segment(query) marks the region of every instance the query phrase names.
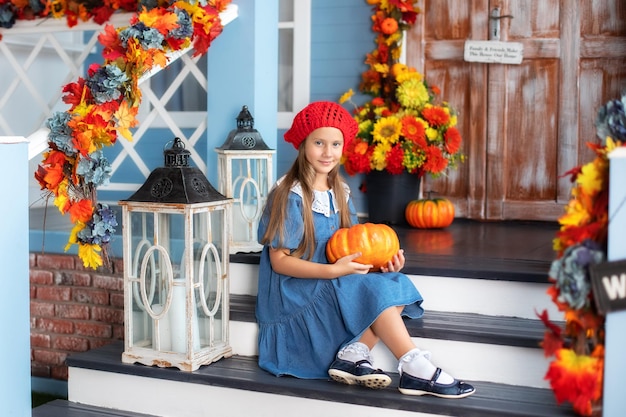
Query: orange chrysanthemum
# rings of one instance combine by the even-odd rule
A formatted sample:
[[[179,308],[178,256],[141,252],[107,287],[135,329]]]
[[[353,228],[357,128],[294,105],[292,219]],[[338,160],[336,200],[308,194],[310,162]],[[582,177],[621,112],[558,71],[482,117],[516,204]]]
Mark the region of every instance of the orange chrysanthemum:
[[[444,171],[448,164],[448,160],[444,157],[441,151],[438,147],[432,145],[425,148],[426,157],[426,161],[423,167],[424,171],[436,174]]]
[[[442,107],[436,106],[431,106],[423,109],[422,114],[423,117],[431,126],[436,127],[443,126],[449,123],[450,119],[449,115]]]
[[[446,151],[451,154],[455,154],[460,148],[462,139],[460,133],[456,127],[452,126],[446,130],[443,136],[444,138]]]
[[[424,125],[413,116],[408,115],[401,119],[402,125],[402,135],[423,149],[427,145],[426,138],[426,134],[425,130]]]

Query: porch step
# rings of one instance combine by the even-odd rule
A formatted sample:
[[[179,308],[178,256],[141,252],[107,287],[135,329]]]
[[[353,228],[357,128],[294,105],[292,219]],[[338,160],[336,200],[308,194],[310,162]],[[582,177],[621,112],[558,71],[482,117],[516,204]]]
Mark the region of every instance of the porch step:
[[[478,381],[470,381],[478,390],[473,396],[459,400],[448,400],[431,397],[414,397],[402,395],[397,391],[398,375],[392,372],[393,385],[383,390],[372,390],[339,384],[329,380],[305,380],[287,377],[277,378],[259,368],[255,357],[234,356],[203,367],[192,373],[182,372],[175,369],[123,364],[120,359],[124,347],[120,342],[68,357],[70,369],[70,397],[80,398],[81,406],[97,405],[106,409],[122,408],[134,412],[141,412],[168,417],[243,416],[247,415],[268,416],[297,414],[301,417],[361,415],[410,416],[515,417],[546,417],[573,416],[568,406],[557,406],[551,390]],[[43,409],[33,417],[58,417],[54,414],[45,414]],[[134,416],[138,414],[100,414],[107,416]],[[92,416],[88,413],[75,415]]]
[[[548,384],[543,378],[549,364],[540,347],[545,328],[539,320],[518,317],[500,316],[461,312],[439,311],[426,309],[424,316],[417,320],[405,320],[407,328],[416,345],[422,349],[432,352],[432,362],[459,378],[539,388],[547,388]],[[231,344],[234,354],[245,356],[258,356],[256,343],[258,330],[254,317],[255,296],[246,295],[231,295]],[[372,351],[376,366],[388,372],[396,372],[397,360],[385,346],[379,343]]]
[[[492,316],[477,314],[427,310],[422,318],[418,320],[404,320],[408,330],[412,337],[458,341],[530,348],[538,348],[545,331],[545,327],[539,320],[514,317]],[[255,307],[255,297],[247,295],[231,295],[230,320],[255,323],[254,311]]]
[[[130,412],[119,410],[114,410],[101,407],[85,405],[58,399],[39,406],[32,410],[31,417],[157,417],[152,415]]]

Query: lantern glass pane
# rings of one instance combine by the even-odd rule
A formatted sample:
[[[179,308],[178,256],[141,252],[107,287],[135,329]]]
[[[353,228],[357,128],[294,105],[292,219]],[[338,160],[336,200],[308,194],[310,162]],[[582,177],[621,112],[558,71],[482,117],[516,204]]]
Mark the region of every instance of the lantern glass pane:
[[[224,279],[226,271],[225,258],[225,237],[224,233],[225,213],[222,209],[213,211],[205,211],[193,214],[194,256],[193,267],[194,271],[195,301],[197,308],[195,312],[198,318],[198,328],[201,348],[214,346],[223,342],[225,337],[224,330],[223,304],[225,289]]]
[[[256,242],[256,234],[259,220],[269,191],[268,189],[269,185],[267,179],[270,174],[268,171],[268,160],[264,158],[260,159],[232,159],[232,176],[233,180],[232,195],[234,199],[233,210],[233,241]]]
[[[132,283],[131,307],[133,312],[132,340],[134,345],[162,351],[186,352],[186,295],[184,270],[181,266],[184,259],[184,216],[181,214],[132,211],[130,215],[131,231],[131,247],[132,261],[129,276]]]

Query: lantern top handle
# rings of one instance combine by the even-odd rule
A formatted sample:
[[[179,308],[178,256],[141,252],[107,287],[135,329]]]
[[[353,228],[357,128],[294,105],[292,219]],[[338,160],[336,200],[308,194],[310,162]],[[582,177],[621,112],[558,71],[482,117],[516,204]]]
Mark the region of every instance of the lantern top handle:
[[[189,159],[191,152],[185,149],[185,144],[180,138],[176,137],[173,141],[168,141],[164,146],[164,163],[165,167],[171,168],[182,167],[189,167]],[[171,148],[167,149],[168,144],[172,144]]]

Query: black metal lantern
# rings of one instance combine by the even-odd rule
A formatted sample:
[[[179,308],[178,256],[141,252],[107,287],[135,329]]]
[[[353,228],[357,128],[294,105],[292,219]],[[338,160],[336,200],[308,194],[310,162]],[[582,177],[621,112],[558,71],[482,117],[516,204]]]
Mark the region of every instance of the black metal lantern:
[[[124,304],[125,349],[121,360],[126,363],[140,363],[191,371],[222,358],[233,355],[229,342],[229,242],[232,200],[217,192],[199,169],[189,166],[189,153],[180,139],[176,138],[171,148],[164,151],[165,166],[154,170],[143,185],[127,200],[119,201],[122,208],[124,259]]]
[[[261,135],[254,127],[254,119],[245,104],[236,119],[236,129],[231,130],[225,142],[216,150],[243,151],[266,151],[270,150],[263,140]]]
[[[254,120],[245,104],[237,117],[237,128],[231,130],[225,142],[216,150],[218,157],[219,191],[225,195],[233,198],[233,216],[232,233],[229,245],[231,253],[260,251],[262,247],[257,241],[256,233],[262,210],[274,181],[273,159],[275,152],[266,145],[258,131],[254,127]]]
[[[206,177],[199,168],[189,166],[190,153],[179,138],[175,138],[171,148],[164,150],[164,167],[155,168],[145,182],[127,201],[162,203],[180,203],[189,204],[214,201],[227,200],[227,197],[215,190]]]

